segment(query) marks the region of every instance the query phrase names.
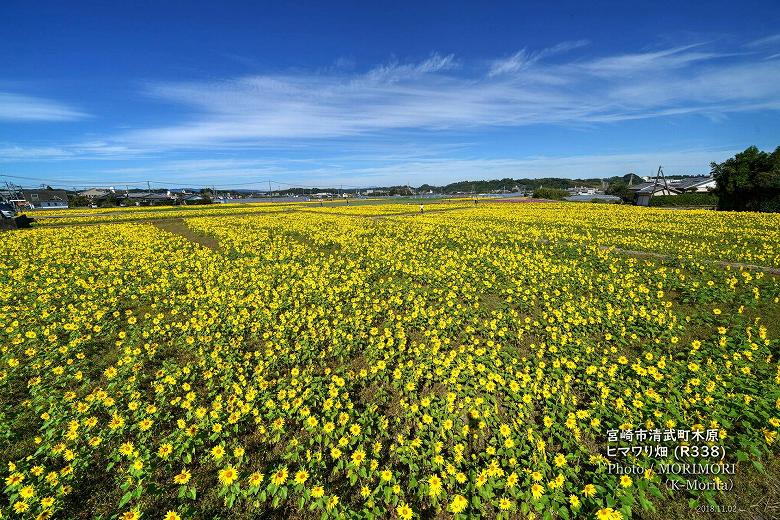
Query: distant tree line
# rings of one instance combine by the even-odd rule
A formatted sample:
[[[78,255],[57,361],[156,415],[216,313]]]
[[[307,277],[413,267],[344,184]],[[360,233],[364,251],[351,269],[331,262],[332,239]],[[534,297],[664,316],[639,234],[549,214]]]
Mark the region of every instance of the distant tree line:
[[[652,206],[716,206],[723,210],[780,212],[780,146],[771,153],[762,151],[752,146],[722,163],[711,163],[711,172],[718,186],[714,192],[707,194],[686,194],[666,197],[654,196]],[[511,192],[522,192],[540,198],[559,200],[568,195],[566,189],[580,186],[599,187],[607,185],[604,193],[617,196],[628,202],[632,202],[634,193],[629,190],[630,186],[643,182],[639,176],[631,173],[623,176],[615,176],[608,178],[571,179],[550,177],[546,178],[508,178],[488,180],[460,181],[441,186],[424,184],[415,189],[405,185],[374,188],[383,194],[408,196],[417,193],[433,192],[441,194]],[[352,188],[343,190],[339,188],[291,188],[275,192],[281,195],[307,195],[318,192],[355,194],[363,190]],[[69,194],[70,207],[87,206],[94,202],[77,194]],[[118,205],[120,199],[110,196],[95,202],[104,207]],[[200,191],[204,199],[201,203],[210,203],[214,194],[207,188]],[[667,179],[680,178],[684,175],[666,175]]]
[[[539,178],[535,179],[523,178],[504,178],[502,179],[466,181],[460,181],[441,186],[436,186],[424,184],[417,189],[421,191],[431,191],[448,194],[463,193],[486,193],[503,191],[510,192],[520,191],[525,192],[532,192],[537,189],[544,188],[564,190],[578,186],[598,187],[602,185],[602,179],[577,179],[555,178]]]
[[[628,190],[630,186],[644,182],[642,178],[632,173],[630,173],[621,177],[613,177],[607,180],[608,186],[604,193],[620,197],[625,202],[633,202],[634,193]]]

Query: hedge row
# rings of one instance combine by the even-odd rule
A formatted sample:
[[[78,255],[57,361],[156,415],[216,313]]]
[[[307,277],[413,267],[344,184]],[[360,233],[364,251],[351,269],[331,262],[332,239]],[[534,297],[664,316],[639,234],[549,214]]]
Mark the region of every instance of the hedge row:
[[[716,195],[711,193],[685,193],[678,195],[660,195],[652,197],[650,201],[650,206],[661,207],[678,207],[701,206],[714,207],[718,204],[718,199]]]

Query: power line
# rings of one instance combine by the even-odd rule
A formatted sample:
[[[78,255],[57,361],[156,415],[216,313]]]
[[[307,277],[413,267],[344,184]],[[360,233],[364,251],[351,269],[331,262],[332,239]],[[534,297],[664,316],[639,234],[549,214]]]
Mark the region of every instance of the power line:
[[[0,174],[0,178],[16,179],[32,181],[38,184],[43,183],[68,186],[103,187],[125,186],[128,191],[130,186],[144,186],[151,191],[152,186],[195,187],[211,186],[213,188],[235,188],[245,186],[259,187],[263,184],[268,183],[269,191],[273,191],[272,184],[293,188],[308,189],[329,188],[343,190],[357,190],[375,188],[377,185],[360,185],[330,184],[327,180],[322,184],[311,184],[293,183],[268,179],[260,179],[252,181],[217,184],[212,183],[205,179],[193,180],[185,182],[150,180],[128,180],[118,179],[114,180],[96,179],[63,179],[5,174]]]
[[[102,184],[96,183],[92,180],[58,179],[43,178],[39,177],[17,176],[19,175],[2,174],[0,176],[9,178],[29,180],[40,182],[45,182],[67,184],[83,184],[106,185],[111,184],[109,181]],[[116,184],[144,184],[148,181],[117,181]]]
[[[136,181],[120,180],[55,179],[51,178],[23,176],[6,174],[0,174],[0,177],[28,180],[32,181],[72,185],[106,186],[119,185],[147,185],[148,188],[150,184],[168,186],[189,186],[211,185],[211,182],[200,180],[193,180],[189,182],[160,181],[152,180],[140,180]],[[255,180],[257,181],[223,184],[217,184],[216,186],[223,187],[256,185],[266,182],[266,180]]]

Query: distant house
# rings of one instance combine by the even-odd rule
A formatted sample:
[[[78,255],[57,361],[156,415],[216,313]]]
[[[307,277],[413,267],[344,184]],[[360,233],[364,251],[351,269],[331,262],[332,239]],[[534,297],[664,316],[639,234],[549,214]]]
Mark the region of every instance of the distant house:
[[[664,186],[663,183],[658,183],[654,182],[647,182],[632,186],[627,189],[635,194],[634,195],[635,204],[639,206],[649,206],[650,199],[654,196],[663,195],[678,195],[683,192],[683,191],[670,185]]]
[[[576,193],[576,194],[568,196],[562,199],[571,202],[586,202],[601,201],[605,202],[618,203],[622,200],[620,197],[612,195],[608,195],[601,193]]]
[[[78,195],[86,198],[91,200],[104,198],[109,195],[114,194],[114,190],[103,189],[99,188],[90,188],[92,189],[85,190],[78,193]]]
[[[197,204],[202,202],[207,199],[203,195],[197,194],[184,194],[179,199],[180,204]]]
[[[705,193],[714,189],[716,184],[713,177],[701,176],[699,177],[689,177],[678,179],[667,179],[666,184],[662,181],[656,182],[653,178],[649,181],[634,185],[627,189],[634,194],[635,204],[641,206],[648,206],[652,197],[660,195],[679,195],[683,193]]]
[[[45,189],[22,189],[22,196],[27,206],[31,209],[68,209],[68,198],[65,190]]]
[[[681,190],[686,193],[705,193],[714,190],[716,186],[715,178],[710,176],[706,177],[702,177],[692,177],[680,179],[673,179],[669,181],[669,185]]]
[[[596,195],[601,194],[604,192],[593,187],[580,186],[578,187],[572,187],[567,189],[567,190],[571,196],[582,195]]]
[[[160,205],[171,204],[175,201],[175,197],[169,192],[164,194],[151,192],[132,192],[127,194],[123,197],[127,204],[140,206],[141,205]]]

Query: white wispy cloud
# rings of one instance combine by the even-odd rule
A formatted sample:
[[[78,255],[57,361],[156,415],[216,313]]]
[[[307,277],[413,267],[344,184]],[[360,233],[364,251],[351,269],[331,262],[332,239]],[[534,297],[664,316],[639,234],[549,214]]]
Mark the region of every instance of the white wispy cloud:
[[[0,162],[41,162],[54,160],[61,161],[100,160],[105,161],[149,158],[153,153],[147,148],[136,148],[104,141],[83,141],[81,142],[46,146],[38,145],[24,145],[0,142]]]
[[[496,76],[504,74],[513,74],[527,68],[545,58],[570,51],[590,44],[588,40],[577,40],[575,41],[565,41],[557,44],[551,47],[534,52],[527,49],[521,49],[509,57],[493,61],[488,72],[488,76]]]
[[[590,129],[623,121],[697,114],[717,121],[736,112],[780,110],[780,70],[775,49],[764,44],[739,53],[702,44],[650,49],[643,52],[585,56],[569,52],[589,44],[583,39],[536,50],[523,49],[501,59],[466,62],[451,54],[434,53],[419,62],[393,61],[360,71],[352,67],[236,77],[210,81],[160,82],[145,85],[144,94],[164,104],[180,106],[179,117],[170,124],[84,138],[67,143],[25,145],[0,142],[0,162],[58,161],[78,175],[79,160],[107,161],[97,168],[111,180],[153,178],[181,182],[226,179],[239,183],[271,179],[321,186],[444,183],[462,179],[516,177],[601,177],[635,172],[647,175],[661,163],[675,173],[706,173],[710,161],[724,159],[738,150],[686,150],[554,157],[492,156],[481,132],[490,128],[553,125]],[[0,119],[25,120],[70,120],[89,117],[76,109],[46,100],[0,93]],[[120,161],[134,159],[132,168]]]
[[[0,120],[11,121],[72,121],[87,118],[87,114],[70,106],[51,100],[6,92],[0,92]]]
[[[752,41],[746,44],[746,47],[761,47],[771,45],[780,44],[780,33],[760,38]]]
[[[21,160],[38,160],[61,159],[72,157],[75,154],[65,148],[54,146],[31,146],[9,145],[0,145],[0,161],[5,162]]]
[[[709,116],[750,110],[777,109],[780,102],[780,70],[759,54],[707,51],[704,44],[601,57],[550,62],[545,58],[587,45],[586,41],[567,42],[535,52],[523,50],[507,58],[489,63],[487,70],[461,66],[454,55],[434,54],[422,62],[403,63],[394,61],[362,73],[337,71],[251,76],[210,82],[158,83],[148,86],[147,93],[163,102],[183,105],[189,114],[183,123],[129,132],[116,140],[125,144],[165,148],[254,147],[275,140],[299,140],[377,135],[400,130],[427,132],[471,129],[489,126],[523,126],[539,124],[585,125],[626,120],[697,113]]]
[[[423,73],[429,73],[455,69],[458,67],[458,63],[456,62],[454,54],[450,54],[444,56],[434,53],[431,57],[416,66],[416,70]]]
[[[408,81],[414,78],[420,78],[427,74],[440,73],[438,72],[449,71],[457,69],[459,65],[456,60],[454,54],[444,55],[433,53],[429,58],[418,63],[402,63],[397,60],[392,60],[391,62],[374,67],[368,73],[363,76],[356,76],[354,79],[356,83],[374,84],[393,83],[404,80]]]
[[[694,51],[697,47],[702,47],[702,43],[683,46],[649,52],[624,54],[594,59],[583,64],[583,68],[589,72],[601,76],[625,75],[640,72],[649,72],[679,69],[700,62],[735,55],[731,53],[722,53]]]

